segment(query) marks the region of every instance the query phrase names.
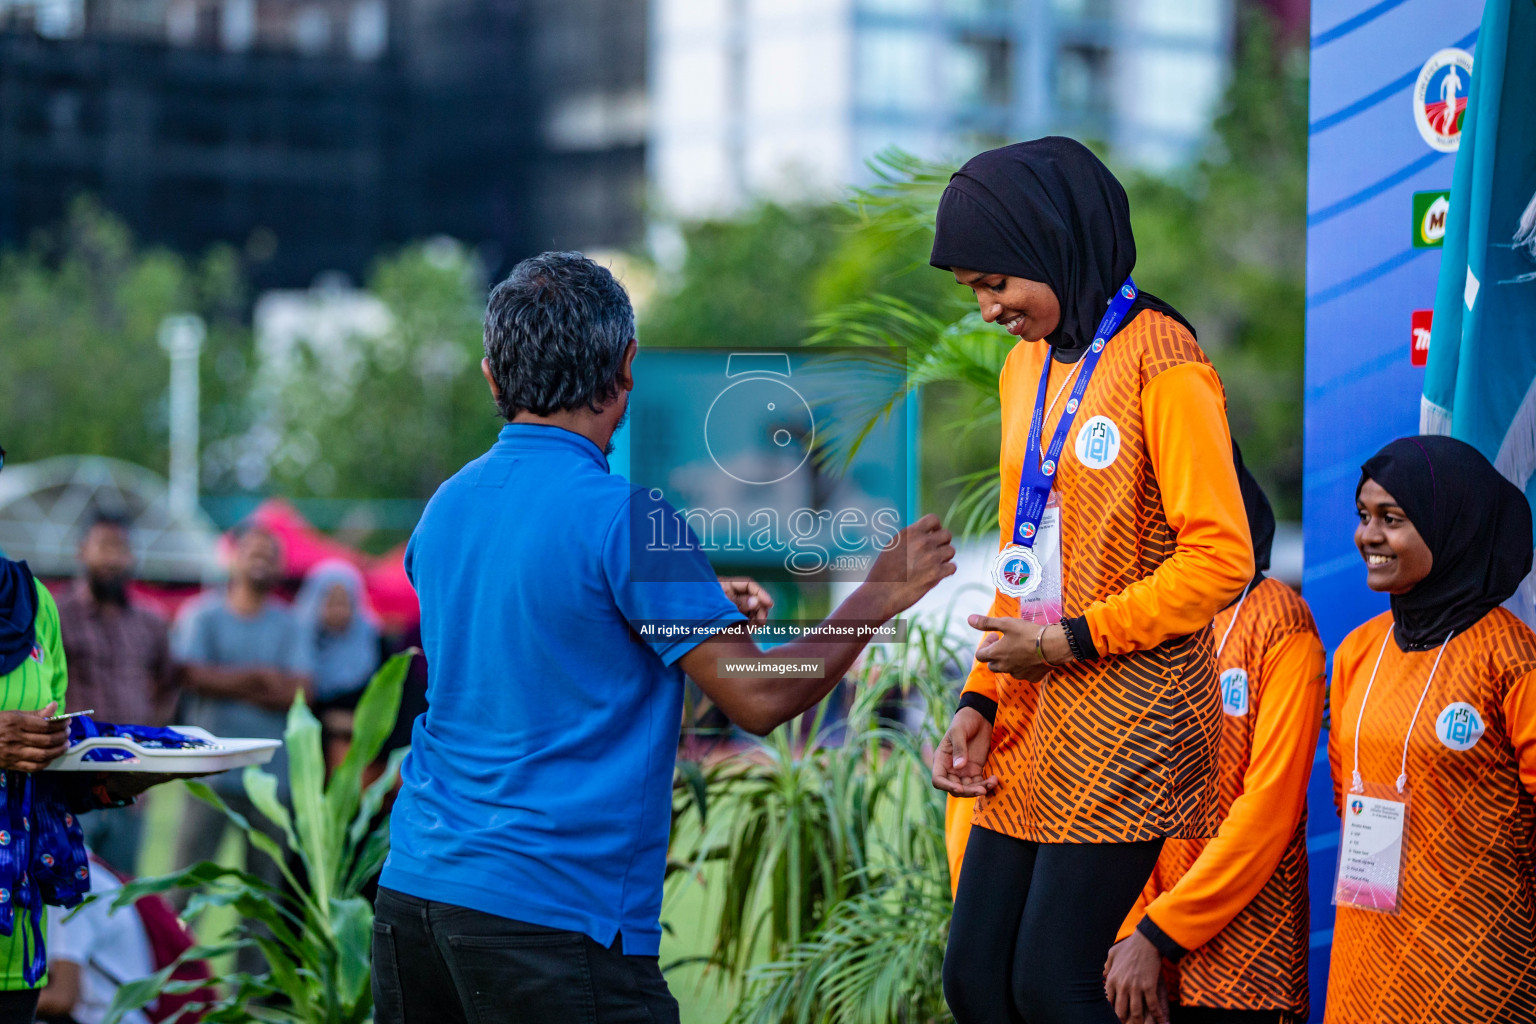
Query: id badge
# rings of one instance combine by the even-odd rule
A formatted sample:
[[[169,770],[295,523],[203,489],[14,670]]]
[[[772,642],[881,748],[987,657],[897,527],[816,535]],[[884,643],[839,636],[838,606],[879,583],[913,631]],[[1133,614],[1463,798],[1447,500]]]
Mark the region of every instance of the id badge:
[[[1399,884],[1408,811],[1408,794],[1397,792],[1396,787],[1366,784],[1364,791],[1345,793],[1338,870],[1333,903],[1380,913],[1395,914],[1399,911]]]
[[[1060,622],[1062,618],[1061,506],[1058,494],[1053,488],[1048,499],[1032,549],[1040,563],[1040,585],[1020,601],[1019,616],[1025,620],[1044,625]]]

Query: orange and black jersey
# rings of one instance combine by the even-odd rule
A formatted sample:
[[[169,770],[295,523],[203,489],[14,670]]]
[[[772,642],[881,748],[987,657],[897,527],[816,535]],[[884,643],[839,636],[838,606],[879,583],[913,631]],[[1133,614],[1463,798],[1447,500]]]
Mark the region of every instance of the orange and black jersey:
[[[1332,1024],[1514,1024],[1536,1020],[1536,732],[1536,634],[1505,609],[1496,608],[1444,646],[1441,664],[1429,678],[1440,649],[1404,652],[1387,636],[1393,617],[1385,612],[1350,633],[1334,656],[1329,749],[1336,803],[1351,786],[1358,720],[1359,767],[1364,783],[1394,784],[1407,738],[1407,810],[1396,915],[1342,906],[1337,910],[1325,1019]],[[1361,703],[1380,651],[1379,668],[1361,721]]]
[[[1180,1005],[1245,1010],[1281,1010],[1302,1019],[1308,1012],[1306,964],[1309,946],[1309,903],[1307,890],[1306,795],[1323,713],[1325,653],[1306,603],[1289,586],[1264,578],[1235,606],[1224,609],[1214,620],[1223,715],[1218,770],[1217,808],[1222,820],[1215,839],[1168,840],[1142,896],[1122,930],[1122,936],[1138,925],[1165,953],[1178,959],[1171,996]]]
[[[1116,842],[1212,835],[1218,822],[1214,762],[1222,721],[1209,622],[1253,577],[1253,560],[1244,507],[1236,478],[1220,380],[1188,330],[1162,313],[1146,309],[1109,341],[1082,401],[1055,478],[1060,504],[1064,610],[1097,657],[1057,668],[1039,684],[998,675],[976,662],[966,692],[997,703],[989,770],[1000,778],[998,790],[975,804],[976,825],[1036,842]],[[1041,370],[1050,350],[1043,344],[1020,343],[1011,351],[999,379],[1003,409],[999,527],[1005,543],[1012,536],[1017,492]],[[1047,387],[1055,394],[1079,365],[1053,363]],[[1018,600],[997,593],[990,615],[1017,616]],[[1059,404],[1043,426],[1049,439],[1063,411]],[[1101,444],[1078,444],[1085,434]]]

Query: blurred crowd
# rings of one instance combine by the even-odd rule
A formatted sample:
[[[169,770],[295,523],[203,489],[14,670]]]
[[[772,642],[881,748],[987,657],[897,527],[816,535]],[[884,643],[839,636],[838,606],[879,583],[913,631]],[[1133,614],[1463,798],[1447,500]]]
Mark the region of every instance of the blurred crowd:
[[[336,558],[314,565],[303,577],[291,603],[280,595],[286,579],[282,541],[262,525],[242,525],[231,532],[227,583],[211,587],[181,606],[172,622],[134,596],[135,557],[130,523],[107,513],[94,518],[79,539],[77,577],[56,590],[69,677],[69,709],[89,712],[100,722],[199,726],[218,736],[282,738],[288,712],[301,694],[322,723],[328,765],[339,763],[349,746],[355,703],[376,670],[390,654],[419,645],[418,633],[387,634],[370,605],[362,574],[353,564]],[[136,868],[143,839],[143,802],[118,813],[90,815],[84,819],[90,849],[107,864],[131,874]],[[210,805],[188,801],[176,842],[176,867],[214,857],[224,840],[225,818]],[[408,744],[411,722],[425,707],[425,664],[419,656],[413,662],[399,719],[384,753]],[[208,782],[231,807],[255,821],[265,821],[248,802],[238,772],[213,776]],[[252,871],[279,882],[277,866],[264,857],[248,858]],[[280,750],[271,766],[286,796],[286,754]]]

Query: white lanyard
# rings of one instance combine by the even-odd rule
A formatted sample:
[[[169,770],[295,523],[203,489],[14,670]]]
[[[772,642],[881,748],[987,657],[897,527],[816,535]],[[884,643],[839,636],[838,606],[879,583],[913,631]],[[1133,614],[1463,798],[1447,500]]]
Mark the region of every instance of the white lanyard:
[[[1364,711],[1387,644],[1391,639],[1395,630],[1395,623],[1384,637],[1357,716],[1354,740],[1354,753],[1351,792],[1363,792],[1364,785],[1359,766],[1359,740]],[[1411,736],[1419,713],[1448,644],[1455,633],[1454,628],[1448,634],[1440,648],[1416,707],[1404,740],[1399,775],[1396,781],[1396,789],[1400,796],[1403,792],[1407,783],[1406,764]]]
[[[1229,636],[1235,626],[1243,604],[1253,588],[1253,584],[1251,580],[1237,603],[1228,626],[1221,639],[1216,650],[1215,656],[1219,659]]]

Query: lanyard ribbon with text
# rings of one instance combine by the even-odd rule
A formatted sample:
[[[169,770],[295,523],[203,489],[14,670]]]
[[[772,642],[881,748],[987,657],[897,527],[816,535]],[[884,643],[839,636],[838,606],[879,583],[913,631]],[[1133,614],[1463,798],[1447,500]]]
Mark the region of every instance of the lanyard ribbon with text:
[[[1138,290],[1129,276],[1111,300],[1088,349],[1083,356],[1076,381],[1048,447],[1042,452],[1046,399],[1052,360],[1048,354],[1043,367],[1021,472],[1012,542],[1000,551],[993,565],[993,579],[998,591],[1015,597],[1027,596],[1040,586],[1041,564],[1032,548],[1047,506],[1065,443],[1094,371],[1108,340],[1115,332],[1137,298]]]

